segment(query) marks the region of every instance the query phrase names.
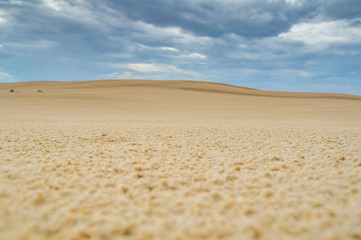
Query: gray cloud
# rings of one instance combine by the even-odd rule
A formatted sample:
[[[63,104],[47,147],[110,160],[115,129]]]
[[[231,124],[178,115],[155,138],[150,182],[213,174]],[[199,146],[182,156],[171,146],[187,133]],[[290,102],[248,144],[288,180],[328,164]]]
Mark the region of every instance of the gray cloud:
[[[312,1],[303,1],[302,5],[291,4],[284,1],[263,1],[259,0],[249,1],[219,1],[221,0],[205,1],[201,0],[195,1],[188,1],[182,0],[178,1],[156,0],[140,1],[124,0],[111,4],[129,18],[135,21],[139,20],[163,27],[172,26],[177,26],[198,35],[203,35],[215,37],[225,34],[233,33],[245,37],[264,37],[273,36],[288,30],[293,24],[298,22],[302,19],[313,17],[317,15],[317,4]]]
[[[323,1],[319,0],[322,4],[319,8],[320,9],[320,13],[327,17],[331,19],[351,19],[360,18],[361,16],[361,2],[358,0],[330,0],[326,1],[326,0]]]

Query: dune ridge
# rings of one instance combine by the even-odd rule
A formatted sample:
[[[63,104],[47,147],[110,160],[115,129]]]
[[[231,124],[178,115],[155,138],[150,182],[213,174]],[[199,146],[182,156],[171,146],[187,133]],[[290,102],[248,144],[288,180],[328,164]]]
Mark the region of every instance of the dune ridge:
[[[167,88],[203,92],[220,93],[229,94],[250,95],[270,97],[311,98],[335,98],[354,99],[361,100],[361,96],[349,94],[331,93],[318,93],[296,92],[290,92],[268,91],[222,83],[198,81],[180,80],[137,80],[101,80],[85,81],[63,82],[50,81],[36,82],[0,83],[0,90],[17,87],[25,88],[28,87],[36,87],[34,86],[49,88],[47,87],[56,88],[68,88],[72,89],[77,88],[83,89],[92,88],[105,88],[128,87],[144,87]]]
[[[344,94],[272,92],[217,83],[189,81],[162,81],[140,80],[99,80],[97,81],[71,82],[32,82],[0,84],[0,104],[8,107],[0,109],[5,119],[12,119],[12,114],[17,117],[22,116],[31,119],[35,119],[39,116],[55,120],[71,114],[80,118],[98,116],[99,121],[107,118],[119,121],[128,119],[137,120],[148,119],[162,121],[166,120],[195,122],[196,121],[207,123],[213,119],[231,123],[263,122],[274,123],[280,122],[284,123],[311,124],[319,122],[352,126],[358,126],[361,121],[361,114],[358,110],[361,106],[361,96]],[[9,93],[9,89],[15,89],[16,93]],[[42,93],[36,92],[42,89]]]

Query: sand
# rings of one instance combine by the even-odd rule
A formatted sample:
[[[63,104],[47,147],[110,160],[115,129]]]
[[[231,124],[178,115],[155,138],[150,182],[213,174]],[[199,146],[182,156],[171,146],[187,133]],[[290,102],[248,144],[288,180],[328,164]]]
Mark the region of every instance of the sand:
[[[337,94],[270,92],[216,83],[182,81],[104,80],[81,82],[41,82],[0,84],[0,239],[268,239],[361,239],[361,96]]]

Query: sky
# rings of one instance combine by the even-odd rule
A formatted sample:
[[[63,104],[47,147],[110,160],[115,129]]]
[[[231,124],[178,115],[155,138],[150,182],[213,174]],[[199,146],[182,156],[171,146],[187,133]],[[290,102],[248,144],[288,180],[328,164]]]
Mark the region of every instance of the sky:
[[[319,92],[335,92],[361,95],[361,0],[355,0],[26,0],[0,0],[0,82],[49,81],[72,81],[106,79],[198,80],[225,83],[267,90]]]

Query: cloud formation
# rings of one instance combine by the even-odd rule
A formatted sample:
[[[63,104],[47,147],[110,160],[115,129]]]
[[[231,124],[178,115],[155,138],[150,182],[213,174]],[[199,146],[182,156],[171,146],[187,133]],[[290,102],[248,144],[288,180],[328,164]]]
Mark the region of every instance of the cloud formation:
[[[0,70],[0,81],[5,82],[13,82],[14,80],[14,76],[13,76],[10,74],[5,72],[1,72]]]
[[[177,1],[159,0],[102,0],[0,0],[0,64],[2,72],[11,72],[17,80],[23,81],[34,80],[81,80],[103,78],[188,79],[223,82],[270,90],[284,89],[303,91],[323,91],[322,84],[335,87],[334,91],[340,91],[361,94],[360,76],[361,62],[361,5],[358,0],[226,0],[181,0]],[[324,87],[329,91],[332,87]]]
[[[279,35],[280,38],[285,40],[292,41],[301,42],[312,47],[317,48],[325,48],[331,45],[357,44],[361,43],[361,18],[357,19],[349,20],[336,20],[324,22],[317,22],[303,23],[297,24],[292,27],[289,32],[283,33]]]

